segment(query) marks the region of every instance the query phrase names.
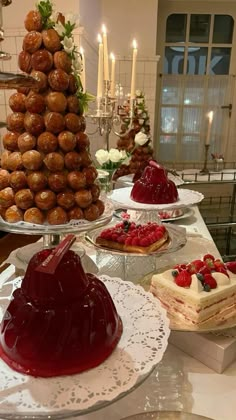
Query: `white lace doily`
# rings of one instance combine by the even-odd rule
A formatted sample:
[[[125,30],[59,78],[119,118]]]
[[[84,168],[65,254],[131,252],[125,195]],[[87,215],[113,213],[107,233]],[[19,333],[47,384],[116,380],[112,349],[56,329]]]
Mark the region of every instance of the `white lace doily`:
[[[165,204],[150,204],[140,203],[133,201],[130,197],[132,187],[127,187],[113,190],[109,197],[113,202],[115,206],[125,206],[126,209],[143,210],[159,210],[181,208],[191,206],[198,203],[202,201],[205,196],[200,192],[187,189],[178,189],[179,198],[177,202],[173,203]]]
[[[0,359],[0,418],[37,418],[37,415],[46,418],[64,418],[105,406],[129,391],[142,382],[162,358],[167,346],[169,334],[169,321],[166,315],[166,311],[162,308],[158,300],[149,293],[145,292],[143,288],[117,278],[112,278],[104,275],[100,277],[107,287],[113,299],[123,323],[123,334],[117,347],[108,359],[99,366],[81,374],[51,378],[36,378],[15,372]],[[19,287],[21,279],[8,280],[2,287],[0,298],[0,319],[9,302],[9,298],[14,288]]]

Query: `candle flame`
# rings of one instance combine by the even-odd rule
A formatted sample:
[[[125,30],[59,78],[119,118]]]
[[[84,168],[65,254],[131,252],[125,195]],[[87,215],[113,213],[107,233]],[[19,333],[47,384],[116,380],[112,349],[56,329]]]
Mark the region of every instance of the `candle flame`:
[[[100,45],[102,42],[102,38],[101,34],[98,34],[97,39]]]
[[[112,53],[110,53],[110,58],[113,62],[115,59],[115,55]]]
[[[210,111],[208,114],[209,123],[210,122],[212,122],[213,118],[213,111]]]
[[[102,32],[103,34],[107,34],[107,30],[105,24],[102,24]]]
[[[136,49],[137,47],[137,41],[134,39],[132,43],[133,48]]]

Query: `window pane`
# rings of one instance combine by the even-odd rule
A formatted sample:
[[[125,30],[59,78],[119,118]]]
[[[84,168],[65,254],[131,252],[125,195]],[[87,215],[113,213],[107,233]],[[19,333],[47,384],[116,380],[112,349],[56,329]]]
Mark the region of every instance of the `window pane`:
[[[207,59],[208,48],[202,47],[189,47],[188,50],[187,72],[187,74],[189,74],[202,75],[206,73],[206,69]]]
[[[189,108],[185,107],[183,110],[183,131],[186,133],[195,133],[199,134],[201,129],[201,125],[202,111],[200,108],[196,108],[190,107]]]
[[[209,36],[210,20],[211,16],[210,15],[198,14],[193,14],[192,16],[191,14],[190,25],[190,31],[189,40],[190,42],[201,43],[205,43],[209,42]]]
[[[184,136],[182,137],[181,146],[181,160],[192,161],[197,161],[201,160],[202,156],[202,147],[198,147],[200,146],[200,141],[199,137],[195,136]]]
[[[186,37],[186,29],[187,15],[185,14],[172,14],[167,18],[166,31],[166,42],[184,42]]]
[[[184,47],[179,47],[175,46],[177,47],[166,47],[165,50],[164,71],[165,74],[183,74],[184,54]]]
[[[223,43],[227,44],[228,43],[232,43],[232,39],[234,24],[233,18],[231,16],[225,15],[218,15],[216,16],[215,16],[213,32],[213,43]]]
[[[160,136],[160,143],[158,155],[159,159],[163,161],[171,161],[175,162],[176,160],[176,145],[177,141],[176,136],[170,136],[164,135],[166,136]]]
[[[231,52],[231,48],[220,48],[215,47],[217,48],[212,48],[211,59],[210,65],[209,74],[222,75],[227,74],[229,73],[229,69]]]
[[[167,107],[169,108],[162,108],[161,113],[161,129],[162,133],[176,133],[178,128],[178,109],[176,108],[171,108]]]
[[[205,100],[205,90],[204,81],[203,77],[190,76],[189,75],[185,81],[184,96],[184,104],[187,105],[203,105]]]
[[[175,80],[171,79],[172,80],[168,79],[170,78],[163,80],[162,97],[162,104],[167,105],[169,104],[174,105],[178,105],[181,103],[182,99],[181,82],[177,76]]]

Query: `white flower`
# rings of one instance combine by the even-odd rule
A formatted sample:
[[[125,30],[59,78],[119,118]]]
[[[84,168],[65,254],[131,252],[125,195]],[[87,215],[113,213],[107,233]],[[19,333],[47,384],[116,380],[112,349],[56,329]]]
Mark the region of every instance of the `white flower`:
[[[103,149],[99,149],[95,154],[95,156],[99,164],[102,165],[107,162],[109,161],[109,153],[108,151]]]
[[[109,157],[110,161],[114,163],[119,162],[122,158],[121,152],[117,149],[113,148],[111,148],[109,152]]]
[[[140,132],[136,134],[135,139],[134,138],[135,144],[136,144],[140,146],[144,145],[149,139],[147,135],[144,133],[140,131]]]
[[[82,69],[82,60],[80,54],[75,54],[75,57],[73,61],[72,62],[72,66],[74,71],[80,73]]]
[[[58,16],[59,16],[59,12],[53,12],[50,17],[50,19],[53,23],[54,21],[56,25],[57,24]]]
[[[127,158],[128,156],[125,150],[121,150],[120,153],[120,159],[123,160]]]
[[[66,53],[69,54],[73,52],[74,48],[74,43],[72,38],[67,38],[69,37],[65,36],[62,42],[61,42],[63,46]]]
[[[136,90],[136,92],[135,93],[137,97],[140,97],[142,93],[140,90]]]
[[[54,28],[57,32],[60,37],[62,37],[64,32],[65,32],[65,28],[61,22],[59,20],[59,22],[55,24]]]
[[[79,15],[77,14],[69,13],[65,15],[65,23],[70,22],[71,25],[74,25],[75,23],[75,27],[76,29],[79,25]]]

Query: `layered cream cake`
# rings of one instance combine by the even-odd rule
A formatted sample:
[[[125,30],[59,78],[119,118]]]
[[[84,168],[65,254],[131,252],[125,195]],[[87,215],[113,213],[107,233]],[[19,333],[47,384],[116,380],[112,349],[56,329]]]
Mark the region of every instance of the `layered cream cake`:
[[[197,329],[201,327],[216,326],[224,323],[236,313],[236,262],[224,264],[221,260],[215,259],[212,255],[208,254],[201,260],[195,260],[187,264],[180,264],[162,273],[153,275],[151,282],[150,291],[160,300],[162,304],[167,310],[169,316],[178,323],[190,324]]]

